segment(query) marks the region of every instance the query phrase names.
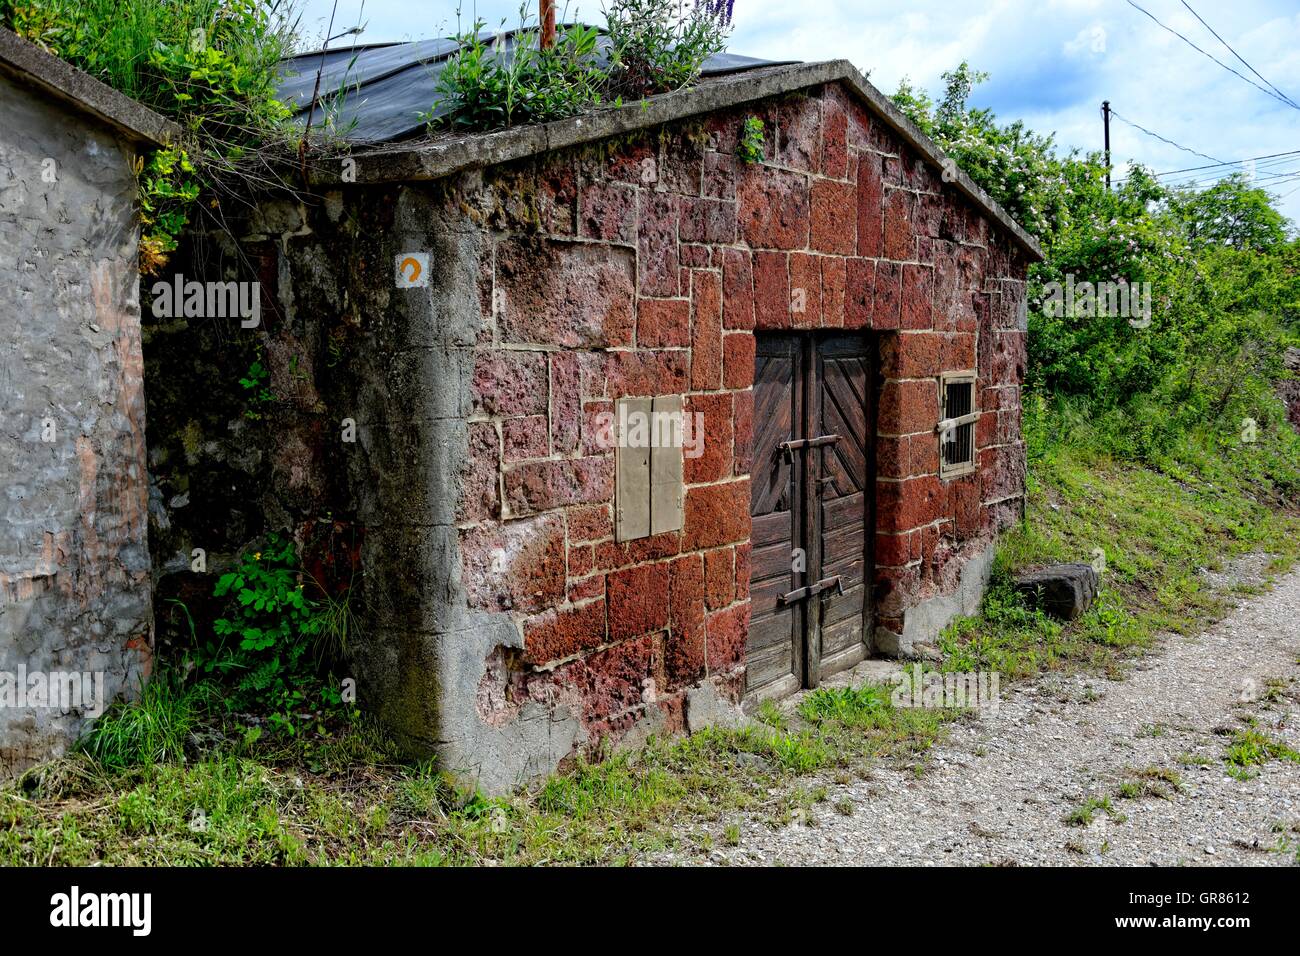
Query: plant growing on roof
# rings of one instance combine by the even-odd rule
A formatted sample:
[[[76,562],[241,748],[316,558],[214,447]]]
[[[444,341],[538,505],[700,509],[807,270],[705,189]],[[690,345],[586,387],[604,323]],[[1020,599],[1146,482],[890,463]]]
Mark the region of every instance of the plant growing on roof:
[[[174,144],[149,159],[137,170],[143,219],[141,270],[154,274],[166,261],[197,202],[200,186],[221,193],[243,193],[248,186],[282,185],[263,152],[286,143],[289,108],[278,99],[279,65],[292,51],[294,36],[286,0],[0,0],[0,23],[112,87],[179,123],[185,135],[183,147]]]
[[[724,50],[730,33],[734,0],[698,0],[685,4],[680,0],[612,0],[605,13],[611,43],[610,60],[610,85],[615,94],[631,99],[682,88],[698,80],[703,63],[711,56]]]
[[[436,80],[441,102],[421,117],[430,124],[487,131],[531,122],[546,122],[583,112],[600,104],[607,76],[596,60],[598,30],[576,24],[558,30],[554,47],[541,49],[539,31],[526,28],[529,17],[522,7],[520,29],[484,40],[485,20],[476,20],[472,30],[451,37],[460,47],[448,60]]]

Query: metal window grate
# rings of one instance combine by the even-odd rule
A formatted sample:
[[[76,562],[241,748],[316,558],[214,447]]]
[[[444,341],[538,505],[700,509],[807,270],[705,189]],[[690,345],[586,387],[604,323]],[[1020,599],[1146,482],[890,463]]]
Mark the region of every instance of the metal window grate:
[[[937,429],[940,441],[940,477],[950,477],[973,471],[975,463],[975,429],[979,414],[976,410],[974,399],[975,377],[973,373],[948,373],[941,377],[942,416]]]

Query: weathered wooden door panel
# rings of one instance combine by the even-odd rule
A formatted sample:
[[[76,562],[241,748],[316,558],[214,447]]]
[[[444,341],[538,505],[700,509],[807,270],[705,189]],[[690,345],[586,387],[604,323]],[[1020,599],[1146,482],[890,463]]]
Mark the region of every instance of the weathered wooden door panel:
[[[821,469],[818,500],[820,509],[819,572],[821,579],[839,577],[837,592],[820,603],[821,672],[823,676],[857,661],[866,645],[868,532],[870,515],[867,491],[872,487],[871,461],[873,424],[870,414],[871,362],[865,335],[832,337],[819,342],[821,433],[840,435],[840,440],[821,449]]]
[[[762,697],[786,694],[800,685],[802,669],[802,608],[781,603],[781,597],[800,585],[790,556],[798,539],[795,464],[780,452],[780,444],[793,439],[802,409],[802,394],[796,386],[799,355],[794,339],[760,336],[756,347],[754,397],[754,459],[751,481],[751,620],[747,646],[747,691]]]
[[[818,683],[821,677],[863,657],[867,634],[869,541],[874,420],[871,415],[871,341],[866,335],[760,334],[756,348],[754,457],[752,494],[751,625],[748,643],[747,692],[755,697],[775,696]]]

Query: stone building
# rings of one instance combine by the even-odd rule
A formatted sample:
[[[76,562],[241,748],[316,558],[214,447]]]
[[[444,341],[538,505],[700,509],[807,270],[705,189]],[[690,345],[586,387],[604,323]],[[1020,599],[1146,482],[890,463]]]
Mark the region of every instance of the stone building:
[[[495,791],[553,769],[580,749],[707,725],[764,696],[787,694],[874,653],[907,655],[958,613],[975,611],[997,532],[1021,515],[1025,461],[1020,429],[1028,264],[1042,256],[1033,240],[846,62],[779,65],[728,61],[693,89],[560,122],[481,135],[424,135],[405,100],[432,97],[428,48],[402,62],[399,47],[328,56],[322,89],[339,88],[339,70],[356,69],[352,154],[310,164],[310,197],[267,199],[229,237],[200,236],[185,275],[261,282],[261,326],[249,330],[215,320],[150,323],[146,329],[154,551],[160,594],[195,601],[211,586],[187,569],[194,547],[220,561],[271,529],[294,533],[309,565],[348,585],[364,626],[354,648],[361,705],[374,711],[415,751],[433,752]],[[252,360],[266,365],[273,400],[251,414],[237,381]],[[633,440],[639,420],[684,425],[678,441]],[[307,103],[319,56],[288,79],[285,93]],[[762,155],[740,159],[737,140],[754,119],[763,125]]]
[[[146,538],[147,488],[143,383],[138,289],[134,157],[174,135],[171,123],[0,28],[0,335],[0,477],[3,481],[3,518],[0,522],[0,775],[64,750],[113,697],[136,691],[151,661],[152,621],[149,553]]]

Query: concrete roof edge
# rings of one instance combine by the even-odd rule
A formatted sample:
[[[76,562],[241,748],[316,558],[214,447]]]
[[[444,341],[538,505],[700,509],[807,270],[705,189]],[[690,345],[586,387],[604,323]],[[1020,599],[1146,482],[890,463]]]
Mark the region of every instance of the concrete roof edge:
[[[713,79],[689,89],[662,94],[619,107],[534,126],[522,126],[485,134],[473,134],[429,142],[400,143],[353,154],[355,183],[368,184],[435,180],[460,172],[525,158],[531,155],[628,133],[769,97],[834,82],[842,82],[856,94],[870,110],[936,167],[943,167],[946,155],[846,59],[756,68]],[[1045,257],[1037,241],[959,167],[951,183],[1001,225],[1034,261]],[[312,185],[330,185],[342,182],[342,163],[335,172],[318,164],[309,174]]]
[[[7,29],[0,27],[0,68],[37,87],[69,105],[100,120],[133,140],[164,145],[179,138],[181,130],[178,125]]]

